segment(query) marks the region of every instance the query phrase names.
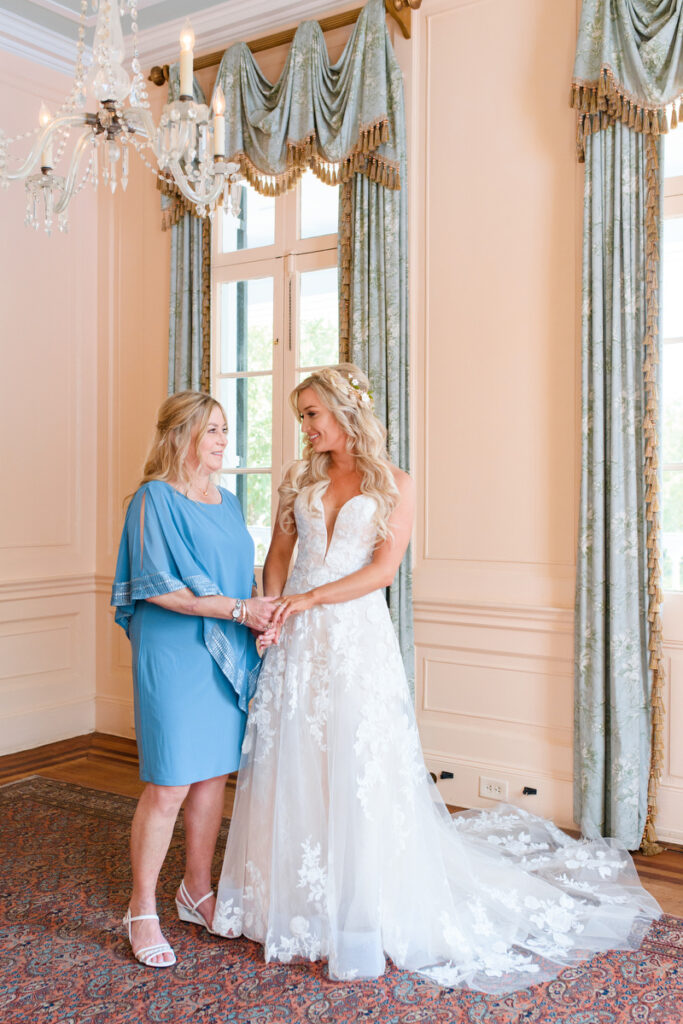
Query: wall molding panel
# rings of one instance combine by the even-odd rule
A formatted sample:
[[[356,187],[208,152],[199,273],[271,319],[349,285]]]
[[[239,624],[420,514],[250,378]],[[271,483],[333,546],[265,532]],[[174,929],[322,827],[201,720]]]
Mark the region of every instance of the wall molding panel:
[[[660,839],[683,844],[683,745],[680,738],[681,723],[683,719],[683,642],[669,640],[666,635],[667,621],[665,612],[665,636],[663,647],[666,669],[666,682],[664,700],[666,717],[665,724],[665,765],[658,795],[657,833]]]
[[[416,671],[416,702],[421,736],[429,769],[439,775],[442,770],[452,772],[455,778],[437,783],[445,800],[453,806],[493,806],[495,802],[479,796],[480,777],[492,777],[508,785],[508,800],[554,818],[561,824],[571,827],[573,685],[572,614],[565,609],[507,605],[473,605],[418,601],[415,607]],[[537,789],[535,796],[522,797],[525,785]]]
[[[40,588],[40,581],[31,581],[31,589],[20,588],[16,595],[5,585],[0,596],[0,694],[2,698],[0,714],[0,756],[91,731],[95,726],[95,676],[94,672],[95,640],[93,596],[85,589],[78,593],[71,587],[56,591],[53,579]]]

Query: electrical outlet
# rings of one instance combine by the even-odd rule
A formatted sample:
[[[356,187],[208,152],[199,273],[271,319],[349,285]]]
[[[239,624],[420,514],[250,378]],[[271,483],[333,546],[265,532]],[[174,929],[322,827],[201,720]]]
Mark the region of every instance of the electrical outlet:
[[[479,796],[490,799],[503,801],[508,799],[508,781],[480,776],[479,783]]]

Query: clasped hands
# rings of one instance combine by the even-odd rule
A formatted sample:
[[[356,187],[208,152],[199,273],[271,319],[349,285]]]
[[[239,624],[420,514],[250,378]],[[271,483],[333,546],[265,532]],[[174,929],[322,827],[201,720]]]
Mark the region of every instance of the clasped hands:
[[[277,598],[254,599],[264,603],[268,601],[271,612],[271,618],[262,627],[257,627],[258,633],[256,640],[257,649],[260,655],[269,647],[278,644],[282,627],[289,616],[312,608],[315,604],[314,593],[310,591],[302,594],[292,594]],[[263,607],[264,614],[267,608]]]

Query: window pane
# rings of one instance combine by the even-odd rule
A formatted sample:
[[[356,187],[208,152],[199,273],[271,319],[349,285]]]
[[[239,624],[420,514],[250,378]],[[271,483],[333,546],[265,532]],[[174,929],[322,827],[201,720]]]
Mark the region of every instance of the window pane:
[[[225,451],[225,465],[230,468],[265,467],[270,466],[272,455],[272,376],[232,378],[219,380],[219,400],[225,409],[228,421],[228,444]]]
[[[223,252],[228,253],[275,244],[275,197],[266,197],[257,192],[249,185],[245,183],[241,187],[240,217],[236,218],[228,211],[223,209],[223,225],[222,236]]]
[[[663,344],[662,393],[663,422],[662,427],[662,463],[683,463],[683,342]]]
[[[299,330],[299,367],[337,364],[339,359],[338,298],[337,267],[300,273]]]
[[[271,474],[225,474],[221,475],[220,484],[237,496],[240,502],[247,527],[255,543],[255,564],[263,565],[270,541],[271,529]]]
[[[339,186],[328,186],[309,170],[301,177],[300,190],[300,237],[305,238],[336,233],[338,229],[338,218]]]
[[[683,131],[675,130],[666,135],[665,139],[664,152],[665,157],[664,164],[664,177],[680,176],[683,175]]]
[[[221,373],[267,370],[272,369],[273,317],[273,277],[220,283],[220,329]]]
[[[683,590],[683,470],[665,470],[663,474],[663,496],[662,565],[663,585],[666,590]]]
[[[662,284],[663,338],[683,338],[683,290],[680,283],[683,278],[683,218],[665,218],[663,225],[663,249],[662,253],[663,265]]]

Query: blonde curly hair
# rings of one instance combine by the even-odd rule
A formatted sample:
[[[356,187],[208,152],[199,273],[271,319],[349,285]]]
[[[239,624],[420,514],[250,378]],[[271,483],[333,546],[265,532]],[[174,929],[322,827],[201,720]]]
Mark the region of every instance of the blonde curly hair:
[[[312,389],[325,407],[333,416],[347,437],[347,450],[355,456],[356,466],[362,477],[360,487],[361,493],[374,497],[376,504],[375,519],[379,541],[389,536],[389,519],[399,500],[399,493],[386,450],[386,429],[374,413],[369,380],[355,364],[343,363],[336,366],[315,371],[299,383],[288,399],[297,419],[301,418],[298,406],[299,395],[306,389]],[[286,533],[295,531],[294,503],[298,494],[303,493],[310,509],[322,495],[329,484],[328,470],[331,459],[330,453],[313,451],[307,436],[304,440],[303,458],[290,465],[279,488],[280,504],[279,524]]]

